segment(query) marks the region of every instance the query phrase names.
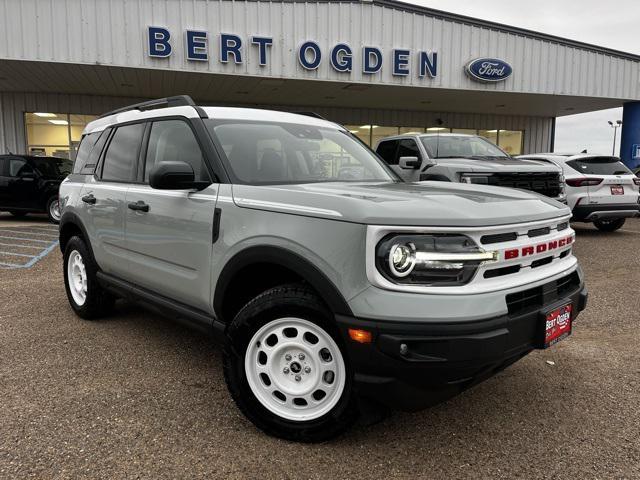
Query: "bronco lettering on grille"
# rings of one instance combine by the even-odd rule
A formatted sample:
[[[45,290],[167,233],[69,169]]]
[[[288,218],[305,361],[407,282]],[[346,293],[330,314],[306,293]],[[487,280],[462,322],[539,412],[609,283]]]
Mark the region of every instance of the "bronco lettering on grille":
[[[574,242],[574,236],[569,236],[558,240],[551,241],[544,243],[522,247],[518,249],[509,249],[504,251],[504,259],[507,260],[534,255],[534,253],[542,253],[565,247]]]

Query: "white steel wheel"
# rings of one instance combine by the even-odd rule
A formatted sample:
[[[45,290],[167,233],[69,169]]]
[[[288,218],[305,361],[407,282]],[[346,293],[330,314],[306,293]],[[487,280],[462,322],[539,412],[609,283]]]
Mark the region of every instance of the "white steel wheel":
[[[339,401],[344,390],[346,379],[346,370],[342,353],[333,338],[323,329],[314,323],[300,318],[280,318],[267,323],[254,334],[248,345],[245,356],[245,369],[247,381],[251,390],[260,403],[271,412],[284,419],[303,422],[319,418],[329,412]]]
[[[54,200],[49,203],[49,216],[54,220],[57,222],[60,221],[61,216],[59,200]]]
[[[77,250],[73,250],[70,254],[67,261],[67,279],[69,290],[74,301],[78,306],[82,306],[86,302],[87,296],[87,273],[83,258]]]

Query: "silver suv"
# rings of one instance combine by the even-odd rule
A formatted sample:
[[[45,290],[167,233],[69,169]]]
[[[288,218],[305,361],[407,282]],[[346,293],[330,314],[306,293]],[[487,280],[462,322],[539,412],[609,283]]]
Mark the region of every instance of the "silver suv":
[[[485,138],[477,135],[442,133],[444,134],[407,134],[384,138],[378,143],[376,151],[391,168],[407,182],[432,181],[460,182],[474,184],[490,185],[529,190],[562,202],[566,204],[565,185],[561,169],[553,163],[540,160],[514,158]]]
[[[86,126],[73,172],[61,185],[60,245],[64,255],[64,280],[70,305],[81,318],[92,319],[109,314],[117,297],[128,298],[214,336],[224,344],[224,377],[237,406],[254,424],[269,434],[298,441],[321,441],[341,433],[363,413],[389,408],[418,409],[439,402],[491,376],[536,348],[545,348],[568,336],[577,315],[585,307],[587,296],[582,274],[572,251],[574,233],[567,222],[571,214],[566,206],[530,193],[496,187],[445,183],[425,185],[403,183],[378,157],[344,128],[320,118],[266,110],[195,106],[189,97],[171,97],[112,112]]]

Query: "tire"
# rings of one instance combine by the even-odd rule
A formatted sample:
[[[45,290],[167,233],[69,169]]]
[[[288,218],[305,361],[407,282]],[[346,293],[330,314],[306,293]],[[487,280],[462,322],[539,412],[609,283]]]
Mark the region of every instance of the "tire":
[[[114,297],[99,285],[96,275],[98,267],[83,239],[75,235],[68,242],[65,248],[63,266],[65,287],[68,299],[72,308],[79,317],[89,320],[97,319],[110,313],[115,301]]]
[[[61,215],[58,196],[50,198],[47,202],[46,207],[46,212],[50,222],[55,224],[59,224]]]
[[[321,442],[335,437],[347,430],[358,417],[357,401],[353,391],[353,375],[342,346],[342,342],[330,311],[311,290],[302,285],[295,284],[276,287],[261,294],[242,308],[228,327],[224,351],[224,375],[229,390],[237,406],[252,423],[269,435],[297,442]],[[304,400],[307,404],[296,403]]]
[[[24,218],[27,214],[26,212],[18,211],[10,211],[9,213],[13,216],[17,218]]]
[[[594,225],[601,231],[608,232],[612,232],[617,230],[621,228],[625,223],[626,219],[622,218],[617,219],[608,219],[598,220],[594,221]]]

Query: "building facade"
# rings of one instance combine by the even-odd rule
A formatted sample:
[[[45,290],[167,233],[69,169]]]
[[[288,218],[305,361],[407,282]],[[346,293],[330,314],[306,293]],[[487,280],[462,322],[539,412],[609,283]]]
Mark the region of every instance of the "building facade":
[[[483,134],[512,154],[552,151],[556,117],[624,105],[629,127],[623,126],[623,157],[631,164],[636,146],[640,157],[640,110],[634,102],[640,100],[640,57],[624,53],[512,27],[427,9],[391,0],[356,1],[146,0],[4,0],[0,26],[0,151],[73,157],[84,124],[105,111],[150,98],[187,94],[202,104],[255,106],[296,111],[312,111],[343,124],[372,147],[383,136],[412,131],[448,131]]]

